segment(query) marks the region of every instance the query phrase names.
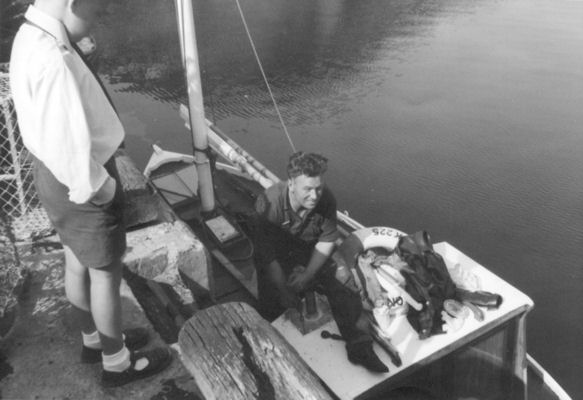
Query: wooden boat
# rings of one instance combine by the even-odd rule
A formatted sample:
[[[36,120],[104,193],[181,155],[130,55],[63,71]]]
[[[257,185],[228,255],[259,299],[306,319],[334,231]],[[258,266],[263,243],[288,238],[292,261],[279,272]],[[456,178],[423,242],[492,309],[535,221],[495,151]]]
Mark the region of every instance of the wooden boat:
[[[458,263],[477,274],[506,298],[499,310],[487,312],[484,321],[474,320],[464,325],[459,331],[421,342],[405,320],[394,333],[395,344],[403,358],[403,365],[392,365],[391,372],[384,376],[373,375],[349,364],[345,359],[341,344],[329,340],[325,346],[320,337],[311,333],[303,335],[291,326],[288,320],[278,318],[273,324],[338,398],[378,398],[388,391],[397,398],[419,398],[421,392],[428,396],[438,395],[442,398],[506,399],[511,398],[558,399],[562,400],[570,398],[556,382],[526,351],[526,317],[533,304],[528,297],[447,243],[439,243],[436,248],[448,263]],[[203,242],[216,262],[214,270],[215,282],[211,298],[218,303],[239,300],[254,304],[257,296],[257,282],[253,260],[253,242],[246,233],[246,218],[252,211],[254,201],[259,193],[279,180],[277,176],[204,118],[197,61],[191,5],[188,1],[176,0],[177,4],[183,54],[189,87],[189,107],[181,106],[181,114],[188,128],[193,131],[195,155],[167,152],[156,145],[144,173],[178,216],[190,226]],[[344,238],[365,227],[348,216],[338,212],[338,227]],[[212,160],[206,146],[212,148],[218,160]],[[384,354],[383,359],[388,363],[394,361]],[[332,320],[326,327],[336,329]],[[390,235],[398,231],[388,228]]]
[[[168,152],[155,145],[153,153],[144,173],[180,218],[187,222],[206,244],[217,263],[215,273],[215,301],[220,302],[239,300],[254,304],[257,292],[255,272],[250,255],[252,246],[244,236],[236,239],[231,237],[223,242],[208,235],[208,229],[203,227],[199,199],[197,195],[197,176],[193,157],[187,154]],[[216,195],[220,202],[218,214],[240,229],[245,222],[243,216],[250,211],[256,196],[277,178],[263,166],[215,127],[209,124],[209,143],[219,156],[213,175]],[[456,384],[466,390],[490,391],[495,386],[491,379],[503,369],[502,353],[508,350],[504,337],[486,347],[486,353],[471,341],[464,342],[457,351],[460,355],[456,360],[459,371],[461,365],[467,374],[468,381]],[[560,386],[531,356],[526,354],[525,360],[527,367],[526,387],[525,391],[530,399],[566,399],[570,398]],[[344,236],[364,227],[344,213],[338,213],[339,228]],[[436,374],[435,369],[411,375],[405,383],[418,385],[424,374]],[[467,257],[466,268],[476,268],[475,262]],[[476,365],[489,365],[478,374]],[[474,393],[475,398],[505,398],[501,397],[480,397]],[[438,370],[443,367],[440,360],[436,365]],[[487,387],[479,386],[486,379]],[[484,379],[483,371],[490,376]]]

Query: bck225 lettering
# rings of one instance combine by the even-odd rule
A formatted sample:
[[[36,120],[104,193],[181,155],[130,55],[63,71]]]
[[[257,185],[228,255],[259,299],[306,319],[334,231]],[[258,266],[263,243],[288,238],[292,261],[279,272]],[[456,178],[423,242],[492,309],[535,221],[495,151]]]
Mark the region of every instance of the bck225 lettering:
[[[398,232],[390,228],[384,227],[379,227],[375,228],[372,228],[372,232],[374,235],[381,236],[398,237],[400,236]]]

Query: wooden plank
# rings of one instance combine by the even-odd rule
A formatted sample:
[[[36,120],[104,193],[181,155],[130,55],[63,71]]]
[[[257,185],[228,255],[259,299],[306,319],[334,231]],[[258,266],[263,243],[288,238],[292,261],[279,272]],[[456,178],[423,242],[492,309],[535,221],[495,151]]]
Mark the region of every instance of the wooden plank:
[[[187,321],[180,332],[178,341],[185,366],[190,371],[206,400],[295,399],[332,399],[321,383],[298,354],[268,322],[262,319],[254,309],[245,303],[225,303],[200,311]]]
[[[157,196],[147,180],[144,176],[137,168],[134,163],[123,149],[118,149],[115,155],[116,166],[119,174],[121,183],[125,194],[124,219],[128,229],[153,222],[170,221],[173,220],[169,213],[164,211],[161,199]]]
[[[184,326],[185,320],[177,306],[172,301],[158,282],[151,280],[146,280],[147,285],[154,294],[165,308],[170,315],[172,316],[177,327]]]
[[[512,362],[513,371],[516,377],[526,385],[527,381],[527,367],[526,326],[526,314],[517,319],[516,324],[516,342],[514,345],[513,364]]]
[[[212,249],[211,253],[221,264],[226,270],[236,278],[247,291],[257,299],[258,297],[257,276],[254,270],[252,274],[248,279],[241,271],[240,272],[237,268],[222,252],[217,249]]]
[[[148,193],[149,191],[147,178],[139,171],[127,153],[124,149],[118,149],[115,154],[116,167],[121,178],[124,177],[121,183],[125,192],[137,192],[141,191]]]

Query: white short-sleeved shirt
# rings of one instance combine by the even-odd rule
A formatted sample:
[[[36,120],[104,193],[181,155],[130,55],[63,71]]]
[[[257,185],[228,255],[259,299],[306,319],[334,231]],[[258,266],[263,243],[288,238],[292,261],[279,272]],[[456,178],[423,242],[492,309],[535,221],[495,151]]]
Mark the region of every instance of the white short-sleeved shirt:
[[[84,203],[90,200],[107,180],[109,176],[103,165],[114,153],[124,139],[124,130],[117,114],[95,76],[72,46],[63,23],[31,5],[25,15],[30,24],[24,23],[15,37],[10,62],[10,82],[20,130],[24,144],[34,156],[41,160],[59,181],[68,187],[70,200],[75,203]]]

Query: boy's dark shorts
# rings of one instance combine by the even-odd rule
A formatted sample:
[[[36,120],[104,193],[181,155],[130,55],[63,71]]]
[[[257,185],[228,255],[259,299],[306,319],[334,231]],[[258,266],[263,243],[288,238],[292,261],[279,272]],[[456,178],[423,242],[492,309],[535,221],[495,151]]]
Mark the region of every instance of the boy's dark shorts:
[[[57,180],[54,176],[42,162],[36,159],[34,161],[34,180],[39,198],[59,236],[62,244],[69,247],[84,267],[92,268],[102,268],[111,264],[122,257],[126,249],[126,237],[123,216],[124,196],[113,156],[104,166],[112,178],[116,180],[116,192],[112,202],[101,206],[95,205],[89,202],[81,204],[72,203],[69,199],[68,188]]]

